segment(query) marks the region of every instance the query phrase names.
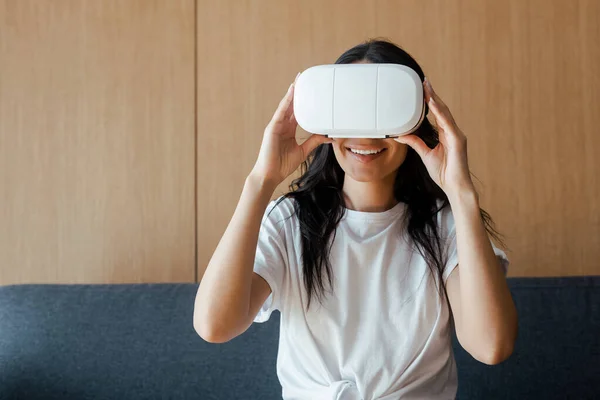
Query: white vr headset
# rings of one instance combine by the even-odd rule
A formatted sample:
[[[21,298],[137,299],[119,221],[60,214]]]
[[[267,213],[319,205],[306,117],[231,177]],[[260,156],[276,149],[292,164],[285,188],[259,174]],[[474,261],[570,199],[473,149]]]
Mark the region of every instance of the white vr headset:
[[[310,133],[325,135],[332,138],[384,138],[401,136],[414,132],[420,125],[424,118],[425,108],[422,82],[418,74],[412,69],[406,66],[397,64],[335,64],[314,66],[302,72],[296,81],[294,97],[294,111],[297,122],[305,130]]]

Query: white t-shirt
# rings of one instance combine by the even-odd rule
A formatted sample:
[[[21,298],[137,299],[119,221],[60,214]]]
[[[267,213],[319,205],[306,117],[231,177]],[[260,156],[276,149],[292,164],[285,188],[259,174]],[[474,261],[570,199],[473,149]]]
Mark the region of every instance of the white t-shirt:
[[[333,293],[326,296],[322,305],[314,296],[310,308],[306,313],[307,296],[302,277],[300,224],[294,213],[293,199],[285,199],[269,214],[276,202],[270,202],[261,225],[254,270],[268,282],[272,292],[256,317],[255,322],[266,322],[274,309],[281,312],[277,371],[285,400],[336,400],[455,399],[457,388],[457,373],[451,345],[451,324],[448,306],[438,294],[430,269],[408,239],[403,216],[406,204],[400,203],[385,212],[373,213],[348,210],[338,226],[330,257],[333,273]],[[443,274],[444,282],[458,263],[453,216],[448,207],[438,213],[438,222],[448,257]],[[506,271],[508,261],[504,252],[493,246]]]

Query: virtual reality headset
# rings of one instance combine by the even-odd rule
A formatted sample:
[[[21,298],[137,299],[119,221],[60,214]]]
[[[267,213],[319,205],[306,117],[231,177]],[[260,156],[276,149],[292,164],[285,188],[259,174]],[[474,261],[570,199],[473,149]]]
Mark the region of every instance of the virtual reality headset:
[[[381,138],[396,137],[412,133],[418,128],[425,117],[425,109],[423,87],[419,75],[412,69],[406,66],[397,64],[336,64],[315,66],[304,70],[296,80],[294,96],[294,113],[299,126],[310,133],[325,135],[332,138]]]

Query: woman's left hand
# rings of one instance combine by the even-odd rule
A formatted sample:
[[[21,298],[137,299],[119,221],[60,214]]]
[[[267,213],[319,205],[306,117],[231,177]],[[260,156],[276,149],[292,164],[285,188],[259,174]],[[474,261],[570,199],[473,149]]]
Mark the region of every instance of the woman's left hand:
[[[434,91],[427,78],[424,83],[425,99],[434,117],[439,135],[439,143],[433,150],[427,146],[421,138],[413,134],[397,137],[396,141],[407,145],[414,149],[422,159],[431,177],[449,197],[463,190],[475,190],[470,174],[467,157],[467,138],[457,125],[447,106]]]

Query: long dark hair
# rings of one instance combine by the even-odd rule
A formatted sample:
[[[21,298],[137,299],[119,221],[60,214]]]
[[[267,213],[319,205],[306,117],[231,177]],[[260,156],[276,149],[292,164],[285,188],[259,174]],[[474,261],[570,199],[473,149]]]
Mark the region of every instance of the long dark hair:
[[[301,234],[303,271],[303,278],[308,298],[308,308],[314,296],[322,300],[327,288],[332,288],[333,273],[329,259],[330,252],[337,226],[346,211],[342,190],[344,179],[344,172],[337,161],[332,146],[322,145],[315,149],[301,167],[301,176],[290,184],[290,191],[280,199],[289,198],[294,200],[295,214],[298,218]],[[425,259],[432,273],[438,277],[438,291],[448,301],[441,277],[447,256],[443,247],[436,219],[436,214],[449,205],[448,198],[441,188],[432,180],[418,154],[409,147],[405,160],[398,169],[394,185],[394,194],[397,201],[406,204],[406,219],[407,233],[418,251]],[[416,71],[423,82],[425,76],[420,66],[408,53],[393,43],[383,40],[370,40],[346,51],[337,59],[336,64],[347,64],[363,61],[374,63],[392,63],[405,65]],[[438,133],[426,117],[415,133],[432,149],[438,144]],[[481,215],[490,235],[501,242],[490,216],[482,209]]]

